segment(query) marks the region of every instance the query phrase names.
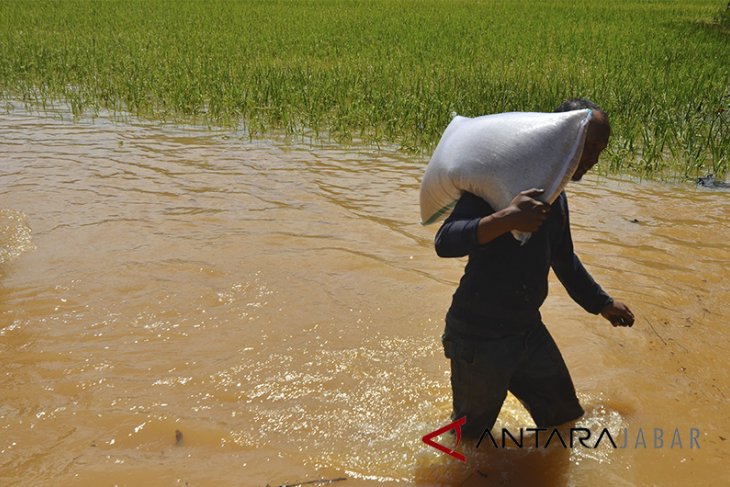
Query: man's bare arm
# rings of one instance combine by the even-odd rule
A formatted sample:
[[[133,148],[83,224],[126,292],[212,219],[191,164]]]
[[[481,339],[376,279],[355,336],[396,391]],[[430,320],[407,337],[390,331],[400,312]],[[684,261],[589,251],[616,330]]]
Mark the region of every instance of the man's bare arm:
[[[536,199],[545,192],[541,189],[533,188],[520,193],[513,199],[508,207],[482,218],[477,228],[477,240],[480,245],[486,244],[506,233],[513,230],[532,233],[536,231],[545,220],[550,210],[550,206]]]

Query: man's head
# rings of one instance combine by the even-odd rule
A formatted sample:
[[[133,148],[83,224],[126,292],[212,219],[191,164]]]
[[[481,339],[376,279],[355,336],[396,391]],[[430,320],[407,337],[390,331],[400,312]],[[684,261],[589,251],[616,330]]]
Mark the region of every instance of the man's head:
[[[597,105],[589,100],[579,98],[565,101],[554,112],[562,112],[589,108],[593,110],[593,116],[587,127],[587,133],[581,158],[578,166],[571,179],[574,181],[578,181],[582,179],[583,175],[597,163],[601,152],[605,149],[608,144],[611,131],[607,113]]]

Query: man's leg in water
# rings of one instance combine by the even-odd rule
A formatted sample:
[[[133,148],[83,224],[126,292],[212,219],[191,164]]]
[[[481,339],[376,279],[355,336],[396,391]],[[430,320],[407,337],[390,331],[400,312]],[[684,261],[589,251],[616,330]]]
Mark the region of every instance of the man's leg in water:
[[[525,339],[524,334],[493,339],[481,339],[467,338],[452,331],[447,328],[442,338],[446,356],[451,360],[451,381],[453,397],[453,420],[466,416],[467,420],[461,429],[463,437],[479,439],[484,431],[493,427],[506,397],[511,378],[517,367],[523,352]]]
[[[577,398],[574,386],[565,362],[556,344],[545,326],[542,323],[525,336],[525,355],[510,381],[509,389],[529,411],[538,427],[554,427],[581,417],[585,413]]]

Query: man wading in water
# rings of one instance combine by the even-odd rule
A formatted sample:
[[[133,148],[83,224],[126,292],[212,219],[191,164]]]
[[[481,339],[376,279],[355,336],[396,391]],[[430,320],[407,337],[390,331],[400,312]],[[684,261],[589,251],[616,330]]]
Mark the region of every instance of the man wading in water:
[[[451,379],[453,395],[453,419],[467,417],[461,433],[468,438],[479,438],[485,430],[493,427],[508,390],[527,408],[538,427],[553,427],[581,417],[584,412],[577,398],[572,380],[558,348],[542,321],[539,309],[548,294],[548,270],[553,270],[572,298],[588,312],[601,315],[615,326],[632,326],[635,318],[627,306],[613,299],[595,282],[574,253],[570,230],[567,200],[564,191],[551,206],[537,200],[543,190],[531,189],[518,194],[508,207],[496,212],[481,198],[466,191],[435,236],[436,253],[442,257],[468,257],[466,268],[446,317],[445,331],[442,337],[446,357],[451,360]],[[596,163],[610,136],[610,127],[606,113],[590,101],[578,99],[562,103],[556,112],[588,108],[593,110],[580,162],[572,178],[576,182]],[[523,246],[509,234],[511,230],[533,233]]]

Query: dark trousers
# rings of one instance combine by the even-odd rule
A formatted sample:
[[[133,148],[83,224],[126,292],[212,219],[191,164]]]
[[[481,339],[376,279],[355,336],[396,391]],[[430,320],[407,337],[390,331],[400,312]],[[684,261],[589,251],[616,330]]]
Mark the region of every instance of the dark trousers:
[[[451,360],[451,380],[453,396],[453,408],[452,419],[468,417],[461,433],[466,437],[479,438],[485,430],[493,427],[509,390],[527,409],[538,427],[552,427],[580,417],[585,413],[577,398],[572,380],[558,348],[543,322],[534,323],[519,333],[494,338],[476,337],[457,332],[447,316],[446,328],[442,340],[446,357]]]

